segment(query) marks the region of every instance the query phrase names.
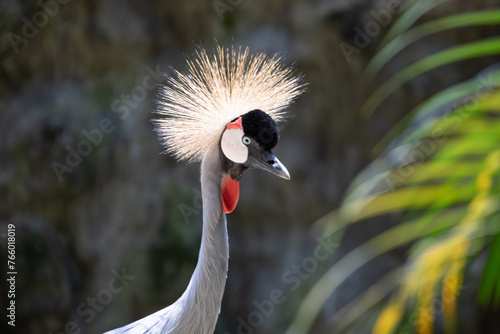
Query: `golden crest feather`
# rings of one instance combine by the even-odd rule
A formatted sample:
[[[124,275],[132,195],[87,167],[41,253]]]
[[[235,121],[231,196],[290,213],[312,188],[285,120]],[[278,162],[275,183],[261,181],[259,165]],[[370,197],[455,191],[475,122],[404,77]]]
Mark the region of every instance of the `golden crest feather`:
[[[263,53],[251,54],[249,48],[218,46],[211,57],[201,47],[196,51],[194,60],[186,59],[187,70],[185,74],[175,71],[172,76],[166,77],[166,84],[161,89],[158,113],[166,117],[155,120],[157,132],[167,151],[172,154],[179,160],[200,161],[207,152],[218,144],[226,125],[236,118],[254,109],[259,109],[265,112],[278,123],[283,120],[286,113],[284,109],[302,92],[304,85],[300,83],[302,77],[293,75],[293,68],[281,66],[281,58],[275,55],[271,57]]]

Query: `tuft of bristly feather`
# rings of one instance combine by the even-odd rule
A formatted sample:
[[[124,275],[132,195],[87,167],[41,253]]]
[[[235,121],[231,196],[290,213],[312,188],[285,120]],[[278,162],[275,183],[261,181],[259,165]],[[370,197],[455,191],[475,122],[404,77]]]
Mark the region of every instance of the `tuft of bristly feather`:
[[[251,53],[248,47],[218,46],[213,55],[209,55],[202,47],[198,48],[193,59],[186,59],[187,70],[185,74],[174,70],[173,75],[166,77],[166,83],[161,89],[157,113],[166,117],[155,120],[156,128],[160,139],[168,152],[172,154],[179,160],[200,161],[207,152],[218,145],[221,136],[227,124],[238,117],[254,109],[259,109],[265,112],[278,123],[284,119],[286,113],[284,109],[303,91],[304,86],[301,82],[301,76],[294,75],[293,68],[282,65],[281,58],[276,55],[270,57],[264,53]]]

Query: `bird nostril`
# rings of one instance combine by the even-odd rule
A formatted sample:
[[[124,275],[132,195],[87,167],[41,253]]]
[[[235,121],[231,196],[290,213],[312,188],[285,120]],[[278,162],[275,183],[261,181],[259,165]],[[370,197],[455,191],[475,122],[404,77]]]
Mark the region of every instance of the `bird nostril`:
[[[275,164],[275,160],[269,160],[267,161],[270,165],[274,165]]]

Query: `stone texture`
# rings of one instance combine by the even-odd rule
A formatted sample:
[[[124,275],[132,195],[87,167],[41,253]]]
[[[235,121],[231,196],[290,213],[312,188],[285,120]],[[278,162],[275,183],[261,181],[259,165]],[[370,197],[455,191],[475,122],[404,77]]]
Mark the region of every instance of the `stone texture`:
[[[494,60],[488,58],[444,68],[412,81],[390,97],[369,121],[357,112],[370,90],[359,77],[383,35],[377,36],[348,63],[338,46],[342,41],[353,45],[356,27],[362,27],[371,19],[368,12],[385,8],[385,1],[223,1],[228,11],[218,13],[212,1],[95,1],[62,3],[43,21],[43,10],[38,1],[8,1],[1,2],[0,83],[0,221],[2,232],[11,221],[18,227],[18,327],[24,333],[61,333],[72,320],[85,333],[97,333],[133,321],[173,302],[184,291],[197,259],[202,218],[196,196],[199,192],[198,167],[177,162],[163,153],[151,125],[157,88],[147,88],[157,82],[151,71],[169,72],[168,67],[181,68],[183,53],[190,54],[199,41],[209,49],[214,45],[213,39],[249,44],[257,49],[284,54],[285,62],[294,62],[309,84],[306,92],[290,109],[291,116],[276,152],[293,177],[289,183],[258,171],[249,172],[242,180],[240,205],[228,218],[231,250],[229,275],[217,333],[237,333],[238,318],[246,319],[256,309],[255,303],[269,298],[275,288],[284,292],[285,299],[254,333],[279,333],[285,330],[305,293],[333,260],[328,260],[300,282],[300,288],[293,290],[282,275],[314,253],[317,233],[309,228],[315,221],[336,207],[353,177],[374,158],[373,146],[412,106],[439,89],[468,77]],[[403,53],[382,72],[382,78],[435,49],[495,34],[494,26],[461,31],[451,31],[430,38]],[[372,281],[401,260],[397,251],[355,277],[325,306],[320,322],[324,321]],[[340,255],[389,225],[385,221],[375,221],[347,230]],[[422,19],[427,20],[458,11],[494,7],[494,1],[463,1],[441,7]],[[113,272],[123,270],[134,277],[121,292],[106,298]],[[75,164],[58,177],[53,163],[68,165],[67,158]],[[92,298],[107,304],[93,311],[90,305]],[[69,150],[87,152],[85,156],[68,158]],[[41,23],[30,31],[24,22]],[[19,37],[13,47],[11,32]]]

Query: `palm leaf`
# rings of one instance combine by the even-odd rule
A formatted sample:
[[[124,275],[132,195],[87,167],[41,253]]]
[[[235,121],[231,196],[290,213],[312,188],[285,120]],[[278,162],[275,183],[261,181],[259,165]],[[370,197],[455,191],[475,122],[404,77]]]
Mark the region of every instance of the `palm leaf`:
[[[442,117],[445,111],[451,110],[453,105],[459,105],[466,102],[469,97],[477,95],[477,91],[491,90],[500,85],[500,70],[491,70],[482,74],[478,74],[475,78],[453,86],[446,89],[436,94],[423,102],[407,114],[397,125],[393,127],[377,146],[375,150],[379,152],[381,147],[387,147],[399,134],[398,143],[402,143],[417,139],[409,136],[415,133],[416,136],[421,132],[425,132],[426,124],[421,124],[431,117],[430,124],[437,117]],[[442,110],[444,112],[435,112]],[[416,124],[419,126],[411,126]]]
[[[357,270],[365,264],[380,255],[386,252],[413,241],[421,237],[434,234],[454,226],[457,218],[463,215],[463,210],[452,210],[436,218],[432,223],[427,225],[425,229],[415,228],[415,221],[411,221],[394,227],[389,230],[384,232],[350,252],[328,270],[310,291],[302,303],[296,316],[292,324],[287,332],[288,334],[303,333],[307,333],[311,327],[322,306],[333,292]],[[337,224],[334,220],[331,224]]]
[[[403,268],[400,266],[390,271],[348,304],[338,311],[327,322],[335,326],[336,332],[342,332],[349,329],[350,330],[356,329],[360,324],[359,320],[365,315],[370,314],[371,309],[387,297],[397,284],[396,283],[402,276]]]
[[[389,30],[381,42],[381,46],[385,45],[390,41],[400,38],[400,36],[420,18],[430,10],[450,0],[428,0],[426,1],[417,1],[414,5],[410,5],[407,9],[403,8],[402,14],[399,18]],[[407,6],[407,3],[403,4]]]
[[[442,314],[447,330],[453,332],[456,328],[457,298],[468,263],[492,242],[477,299],[482,303],[500,303],[500,226],[496,223],[500,213],[500,94],[500,70],[490,69],[475,78],[444,90],[416,107],[411,113],[389,136],[394,138],[383,155],[366,168],[353,182],[339,208],[326,216],[314,226],[323,226],[325,235],[339,232],[347,225],[376,216],[398,213],[403,217],[401,223],[383,232],[351,251],[331,267],[309,291],[287,333],[303,333],[308,332],[326,300],[358,269],[381,254],[413,242],[401,275],[406,284],[399,286],[373,326],[374,333],[389,333],[401,327],[401,320],[412,311],[416,314],[416,332],[432,333],[435,314],[433,301],[437,298],[449,297]],[[491,38],[451,48],[430,56],[401,70],[372,94],[361,109],[367,116],[391,93],[405,82],[427,71],[451,62],[500,53],[500,38]],[[476,24],[498,23],[498,11],[463,14],[435,21],[409,31],[404,39],[395,38],[392,46],[404,45],[431,33],[455,27]],[[394,290],[385,283],[395,278],[389,274],[345,307],[356,314],[367,313]],[[331,321],[339,324],[338,330],[358,329],[362,321],[349,316],[336,316]],[[397,28],[403,32],[408,26],[406,21]],[[490,79],[487,84],[481,81],[485,74]],[[362,320],[370,322],[369,317],[364,316]]]
[[[361,108],[361,113],[366,117],[370,116],[377,107],[393,92],[403,84],[423,73],[447,64],[472,58],[500,54],[500,37],[494,37],[483,40],[473,42],[458,46],[452,47],[423,59],[403,69],[381,85],[367,100]]]
[[[421,25],[403,34],[401,30],[394,32],[398,37],[393,39],[384,46],[374,57],[367,66],[366,73],[369,77],[374,77],[387,62],[403,49],[415,42],[429,35],[449,29],[481,25],[500,24],[500,10],[489,10],[477,12],[460,14],[435,20]],[[431,9],[442,2],[431,2],[429,9]],[[392,38],[392,34],[388,34],[384,40]],[[405,14],[411,14],[409,11]],[[382,45],[386,44],[382,41]]]

